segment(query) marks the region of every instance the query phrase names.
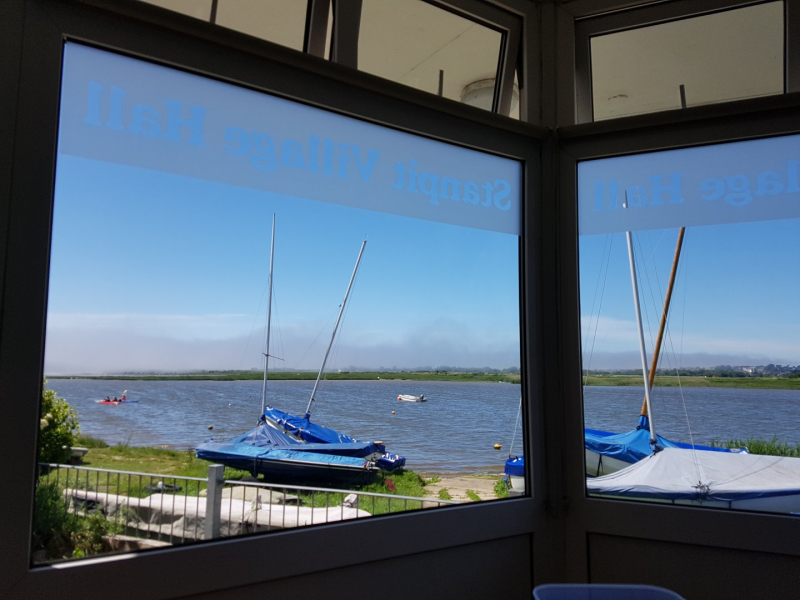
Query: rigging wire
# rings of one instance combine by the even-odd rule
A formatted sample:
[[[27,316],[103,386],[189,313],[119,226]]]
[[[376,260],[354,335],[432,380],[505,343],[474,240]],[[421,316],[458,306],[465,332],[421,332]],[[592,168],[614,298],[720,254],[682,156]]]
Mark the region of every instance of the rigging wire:
[[[340,334],[337,337],[334,344],[333,355],[333,365],[336,367],[338,359],[338,353],[340,348],[341,338],[341,331],[344,330],[345,323],[350,310],[357,285],[358,280],[360,276],[361,270],[359,269],[356,273],[348,299],[348,303],[345,307],[344,313],[343,313],[339,329]],[[323,374],[323,379],[325,378],[326,374]]]
[[[682,385],[680,372],[681,364],[681,359],[683,352],[683,344],[685,333],[685,322],[688,273],[687,275],[688,268],[685,257],[678,267],[678,278],[682,280],[684,285],[683,304],[681,314],[680,349],[678,353],[675,352],[673,336],[669,324],[669,318],[665,330],[665,345],[669,345],[669,350],[665,352],[669,366],[669,370],[672,370],[672,362],[669,357],[671,355],[675,357],[675,369],[680,397],[689,437],[691,448],[693,461],[697,477],[698,483],[701,483],[701,476],[697,451],[695,443],[684,392]],[[687,244],[684,240],[684,252]]]
[[[514,431],[509,449],[509,457],[513,456],[513,448],[515,443],[517,432],[519,427],[519,423],[521,415],[522,403],[522,398],[520,394],[520,402],[517,416],[515,424]]]
[[[249,330],[248,338],[243,351],[242,355],[240,359],[238,369],[242,370],[243,366],[243,362],[248,350],[249,346],[256,323],[258,319],[266,292],[270,282],[267,280],[264,285],[257,309],[254,315],[253,321]],[[265,322],[264,328],[266,331],[266,320]]]
[[[309,345],[304,353],[297,362],[293,368],[295,370],[299,369],[299,365],[309,352],[314,346],[322,333],[327,329],[331,321],[338,312],[338,308],[334,311],[325,324],[319,331],[316,337],[312,341]]]
[[[276,291],[273,288],[273,311],[275,314],[275,328],[277,331],[277,339],[278,350],[282,357],[286,356],[285,348],[283,343],[281,323]],[[286,360],[283,358],[273,356],[271,357],[282,362],[282,371],[286,373]],[[287,389],[287,379],[281,379],[281,388],[284,392],[284,396]],[[273,390],[274,388],[274,382],[273,384]]]
[[[648,270],[647,261],[643,260],[641,262],[644,269],[644,278],[640,278],[639,286],[640,288],[640,295],[646,299],[646,295],[644,293],[645,281],[650,295],[650,301],[654,303],[650,271]],[[645,321],[647,325],[648,332],[650,339],[651,347],[654,347],[654,342],[651,321],[649,316],[648,303],[647,301],[643,302],[645,314]],[[643,249],[640,235],[636,235],[636,242],[639,247],[640,256],[644,259],[645,253]]]
[[[600,287],[601,277],[603,273],[603,266],[605,262],[606,251],[607,251],[609,244],[609,240],[612,239],[612,234],[607,234],[604,244],[603,252],[601,256],[601,268],[598,272],[592,304],[584,340],[588,342],[591,329],[591,325],[598,294]]]
[[[595,292],[595,299],[597,295],[597,288],[600,282],[600,275],[604,274],[602,287],[600,295],[600,302],[598,308],[597,316],[595,320],[595,326],[587,366],[584,370],[586,373],[590,369],[599,326],[599,322],[603,299],[608,276],[610,262],[611,252],[613,245],[613,234],[608,234],[606,241],[606,245],[608,249],[607,254],[605,246],[603,256],[601,260],[601,270],[598,274],[597,286]],[[591,330],[591,321],[594,314],[594,302],[593,300],[592,310],[590,314],[588,330]],[[585,372],[584,377],[584,386],[585,384],[587,375]],[[605,263],[605,268],[602,267]]]

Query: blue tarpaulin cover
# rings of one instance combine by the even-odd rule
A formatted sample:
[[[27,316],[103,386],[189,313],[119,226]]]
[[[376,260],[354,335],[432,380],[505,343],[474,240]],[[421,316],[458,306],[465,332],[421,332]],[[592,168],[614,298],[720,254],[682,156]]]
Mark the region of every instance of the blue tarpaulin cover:
[[[387,453],[383,445],[370,442],[362,442],[323,426],[311,423],[307,420],[268,407],[269,417],[290,433],[279,430],[269,424],[264,417],[254,429],[227,441],[202,443],[197,449],[197,458],[220,462],[229,466],[263,474],[272,478],[302,483],[313,483],[317,481],[319,468],[328,465],[348,469],[364,469],[376,467],[390,471],[405,466],[405,457]],[[330,473],[325,473],[322,478],[326,483],[347,481],[340,479],[332,479]],[[310,464],[303,468],[291,466],[298,461]]]
[[[506,461],[504,470],[505,474],[512,476],[524,477],[524,458],[521,456],[512,456]]]
[[[646,417],[641,417],[639,428],[625,433],[617,434],[589,429],[585,429],[585,447],[589,450],[601,455],[611,457],[627,463],[634,463],[654,453],[650,441],[650,435]],[[694,445],[670,441],[656,434],[657,445],[661,448],[679,448],[728,453],[740,451],[699,445]]]
[[[274,422],[287,431],[311,443],[350,443],[358,441],[351,437],[324,426],[313,423],[308,419],[289,414],[274,408],[267,406],[264,412],[264,417]]]
[[[371,454],[385,454],[385,446],[367,442],[361,442],[354,440],[348,443],[332,443],[328,444],[304,443],[282,432],[275,429],[262,421],[256,428],[224,443],[225,444],[247,444],[262,448],[280,448],[297,450],[307,452],[331,454],[348,456],[365,457]]]
[[[648,456],[653,454],[646,417],[641,417],[640,422],[645,427],[620,434],[590,429],[585,429],[585,447],[598,454],[615,458],[621,461],[633,464]],[[660,448],[676,448],[727,453],[747,453],[742,449],[730,449],[688,444],[681,442],[674,442],[657,435],[657,443]],[[504,471],[507,475],[524,476],[524,456],[510,457],[506,462]]]

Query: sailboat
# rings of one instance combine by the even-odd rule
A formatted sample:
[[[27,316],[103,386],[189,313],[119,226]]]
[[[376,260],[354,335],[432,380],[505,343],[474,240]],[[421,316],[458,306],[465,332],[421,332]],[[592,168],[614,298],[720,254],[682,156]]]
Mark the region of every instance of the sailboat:
[[[672,441],[656,434],[650,411],[650,398],[667,319],[685,232],[685,228],[681,227],[679,233],[653,357],[649,371],[647,370],[643,328],[641,321],[635,263],[631,233],[626,231],[631,277],[638,328],[644,385],[644,399],[636,428],[623,434],[585,428],[584,435],[586,473],[588,477],[598,477],[617,472],[650,456],[658,449],[671,448],[700,451],[706,453],[747,453],[742,449],[729,449]],[[518,492],[524,492],[524,457],[511,455],[505,463],[504,472],[510,488]]]
[[[311,413],[319,386],[367,241],[362,243],[348,287],[338,315],[327,351],[315,383],[305,415],[301,418],[266,405],[269,364],[269,348],[271,321],[272,284],[275,230],[275,219],[273,215],[269,278],[268,315],[264,346],[264,373],[262,391],[261,414],[256,428],[228,441],[222,442],[208,442],[197,447],[197,457],[247,471],[256,476],[260,474],[269,482],[276,483],[330,486],[360,484],[372,482],[380,470],[394,470],[405,465],[405,457],[388,453],[382,442],[363,442],[324,426],[311,422]]]
[[[631,464],[615,472],[586,480],[588,493],[606,497],[635,498],[671,503],[783,513],[800,512],[800,458],[757,455],[720,449],[681,444],[669,443],[656,434],[650,404],[650,389],[657,359],[656,352],[648,379],[641,313],[639,309],[638,291],[631,233],[627,232],[628,250],[644,380],[645,400],[638,430],[625,435],[641,443],[643,431],[648,439],[649,451]],[[659,347],[684,231],[681,227],[659,338]],[[600,442],[608,440],[605,448],[599,443],[597,448],[601,461],[604,456],[602,452],[621,436],[596,436]],[[587,457],[589,452],[589,442],[587,438]]]
[[[638,292],[636,269],[631,232],[626,232],[631,279],[639,338],[640,353],[644,385],[644,398],[636,429],[620,434],[590,429],[585,429],[585,451],[587,475],[595,477],[616,472],[651,455],[656,448],[674,448],[698,450],[704,452],[741,453],[745,450],[721,448],[671,441],[656,434],[650,410],[650,398],[666,325],[685,232],[685,227],[680,227],[669,280],[653,355],[649,371],[647,369],[646,353]]]

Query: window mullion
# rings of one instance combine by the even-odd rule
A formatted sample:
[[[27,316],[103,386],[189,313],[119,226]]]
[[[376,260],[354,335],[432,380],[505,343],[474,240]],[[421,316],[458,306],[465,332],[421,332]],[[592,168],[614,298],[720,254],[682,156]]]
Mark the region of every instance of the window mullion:
[[[362,0],[349,0],[345,2],[338,0],[333,1],[333,29],[331,53],[331,61],[356,69],[358,68],[358,45],[362,7]]]

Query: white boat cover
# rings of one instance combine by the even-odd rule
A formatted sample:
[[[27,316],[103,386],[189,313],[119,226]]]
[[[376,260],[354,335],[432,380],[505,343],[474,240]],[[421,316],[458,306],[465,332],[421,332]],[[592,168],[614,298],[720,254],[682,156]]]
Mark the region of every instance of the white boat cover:
[[[749,499],[797,495],[800,499],[800,458],[717,452],[695,452],[691,450],[676,448],[665,448],[660,451],[620,471],[600,477],[587,479],[587,491],[591,494],[671,500],[719,501],[730,502]]]

